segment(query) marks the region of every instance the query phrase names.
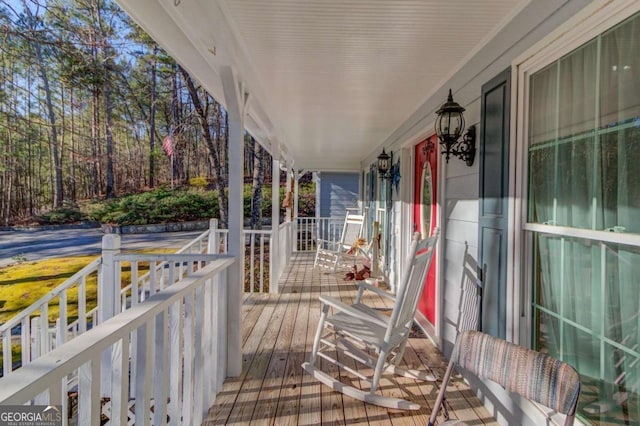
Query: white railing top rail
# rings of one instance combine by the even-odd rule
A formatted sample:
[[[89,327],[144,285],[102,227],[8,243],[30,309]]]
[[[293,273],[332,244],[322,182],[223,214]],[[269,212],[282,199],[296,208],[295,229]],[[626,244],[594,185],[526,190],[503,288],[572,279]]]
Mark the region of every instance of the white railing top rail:
[[[192,240],[176,252],[175,254],[185,253],[198,244],[208,238],[210,231],[208,230],[202,233],[198,236]],[[139,276],[137,280],[138,284],[143,284],[146,280],[150,278],[151,273],[152,272],[148,271],[143,274]],[[130,283],[120,289],[121,295],[126,293],[132,289],[132,283]],[[155,272],[161,271],[165,264],[161,263],[155,266]],[[141,261],[146,261],[152,259],[138,259]],[[152,260],[163,260],[154,257]],[[124,260],[129,260],[127,259],[121,259]]]
[[[219,256],[214,254],[181,253],[169,254],[154,254],[150,253],[144,254],[134,254],[132,253],[128,254],[116,254],[114,258],[120,261],[139,262],[147,261],[156,262],[180,262],[201,261],[205,262],[215,260]]]
[[[96,259],[84,267],[62,283],[22,311],[16,316],[12,318],[0,326],[0,333],[3,333],[20,324],[23,319],[30,316],[40,309],[42,305],[47,304],[58,296],[64,291],[72,287],[84,276],[91,274],[99,269],[101,262],[101,257],[97,257]]]
[[[243,229],[243,234],[262,234],[266,235],[271,233],[271,229],[266,230],[260,229]],[[218,232],[223,233],[227,233],[230,231],[227,229],[217,229]]]
[[[17,370],[8,378],[0,378],[0,405],[25,403],[49,388],[52,384],[60,381],[71,372],[77,369],[90,360],[100,358],[101,352],[127,336],[132,332],[146,323],[212,276],[226,269],[236,261],[234,257],[222,255],[205,255],[207,261],[212,259],[212,263],[176,284],[166,288],[163,292],[156,293],[144,302],[136,305],[106,321],[100,325],[81,335]]]
[[[210,230],[206,230],[198,236],[184,246],[176,252],[176,254],[183,253],[189,250],[197,244],[209,237]]]

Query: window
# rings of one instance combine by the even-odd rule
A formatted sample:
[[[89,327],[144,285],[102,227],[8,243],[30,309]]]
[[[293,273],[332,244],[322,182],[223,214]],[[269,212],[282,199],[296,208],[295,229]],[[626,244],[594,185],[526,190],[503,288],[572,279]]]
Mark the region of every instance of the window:
[[[640,56],[640,15],[635,15],[530,76],[528,98],[528,186],[526,230],[532,234],[532,281],[533,347],[574,365],[582,376],[584,385],[579,406],[579,416],[587,423],[637,424],[640,420]]]

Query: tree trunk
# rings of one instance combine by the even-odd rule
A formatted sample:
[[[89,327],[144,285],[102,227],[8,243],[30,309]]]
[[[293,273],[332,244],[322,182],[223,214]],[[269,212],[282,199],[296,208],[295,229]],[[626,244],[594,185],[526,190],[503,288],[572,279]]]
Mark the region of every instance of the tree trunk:
[[[192,79],[186,70],[179,66],[179,68],[185,82],[193,104],[195,109],[197,118],[202,130],[205,141],[207,145],[212,165],[211,170],[217,192],[218,203],[221,227],[226,229],[228,221],[228,203],[225,191],[225,182],[221,173],[221,166],[218,151],[214,143],[208,123],[207,116],[203,107]]]
[[[106,75],[104,86],[105,114],[106,157],[106,198],[109,199],[115,197],[115,186],[113,160],[113,145],[112,122],[112,117],[113,111],[111,99],[111,86],[110,77]]]
[[[76,175],[75,152],[77,148],[75,142],[76,138],[75,137],[75,125],[74,102],[74,91],[73,86],[71,86],[69,95],[70,101],[70,127],[71,125],[70,133],[70,141],[71,147],[69,151],[70,156],[69,160],[70,164],[70,185],[71,199],[75,202],[77,197],[76,188]]]
[[[155,145],[155,129],[156,125],[155,121],[156,115],[156,102],[157,80],[157,59],[158,49],[156,45],[153,50],[154,54],[153,61],[151,67],[151,84],[150,103],[149,126],[150,139],[149,142],[149,187],[154,189],[155,183],[155,159],[154,155]]]
[[[100,175],[100,162],[98,156],[99,136],[99,132],[98,128],[99,124],[99,109],[98,105],[99,99],[98,88],[94,86],[93,89],[92,105],[91,128],[91,149],[93,165],[92,171],[93,173],[93,195],[97,198],[100,194],[100,188],[101,184]]]
[[[262,206],[263,196],[262,189],[264,178],[263,150],[260,144],[256,140],[252,138],[253,142],[253,170],[252,193],[252,203],[250,224],[252,229],[262,229]]]
[[[49,141],[51,149],[54,176],[53,193],[53,208],[60,207],[63,202],[63,190],[62,163],[59,152],[56,122],[56,117],[54,109],[47,71],[40,43],[32,39],[31,44],[34,50],[37,61],[37,66],[45,94],[45,101],[50,129],[49,130]],[[30,24],[32,31],[36,32],[36,18],[27,4],[25,0],[23,0],[24,8],[29,17]]]

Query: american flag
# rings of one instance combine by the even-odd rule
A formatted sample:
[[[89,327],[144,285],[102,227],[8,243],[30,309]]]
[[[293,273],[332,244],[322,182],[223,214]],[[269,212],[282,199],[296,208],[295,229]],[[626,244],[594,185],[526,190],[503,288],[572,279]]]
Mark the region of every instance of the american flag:
[[[172,139],[170,135],[168,135],[164,138],[163,142],[162,147],[167,156],[172,157],[173,155],[173,143]]]

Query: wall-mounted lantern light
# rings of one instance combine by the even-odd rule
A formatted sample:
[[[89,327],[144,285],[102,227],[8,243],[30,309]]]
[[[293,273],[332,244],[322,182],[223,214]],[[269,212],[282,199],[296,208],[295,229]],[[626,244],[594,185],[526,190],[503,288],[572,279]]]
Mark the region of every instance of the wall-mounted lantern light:
[[[391,167],[392,161],[392,156],[386,153],[384,147],[382,152],[377,158],[377,162],[378,176],[382,179],[392,179]]]
[[[390,181],[393,187],[398,191],[399,184],[400,180],[400,163],[399,159],[394,165],[393,160],[393,153],[387,154],[383,147],[382,153],[378,157],[377,165],[378,175],[380,179],[384,179]]]
[[[465,109],[453,100],[450,88],[447,101],[440,108],[436,113],[435,131],[439,138],[443,153],[448,163],[451,154],[466,162],[467,166],[472,166],[475,158],[476,147],[475,146],[475,126],[471,126],[463,137],[465,123],[463,113]]]

